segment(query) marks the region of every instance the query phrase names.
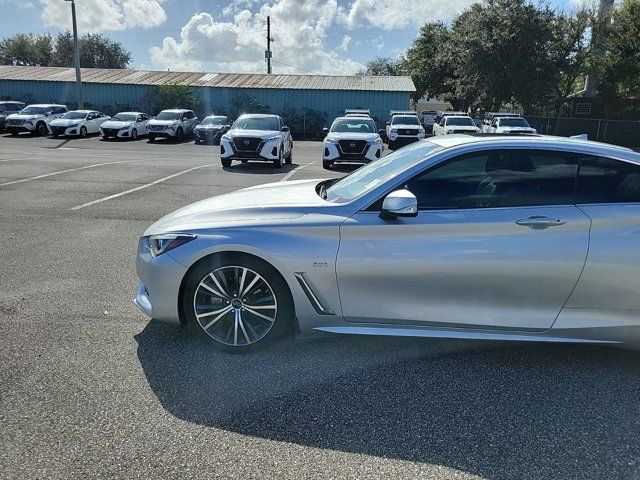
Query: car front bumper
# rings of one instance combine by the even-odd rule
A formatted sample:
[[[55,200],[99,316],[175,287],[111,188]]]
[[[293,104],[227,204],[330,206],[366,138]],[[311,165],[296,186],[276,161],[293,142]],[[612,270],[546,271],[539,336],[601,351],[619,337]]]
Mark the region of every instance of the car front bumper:
[[[393,135],[389,137],[389,144],[396,146],[401,146],[410,144],[424,139],[424,136],[419,136],[413,135],[409,136],[399,135]]]
[[[6,122],[5,127],[8,131],[21,132],[31,132],[35,131],[36,127],[36,123],[24,124],[26,123],[17,124],[7,123]]]
[[[220,130],[197,130],[197,128],[194,132],[194,138],[197,142],[204,141],[216,141],[221,137],[222,133]]]
[[[171,128],[172,129],[156,130],[148,128],[146,132],[148,136],[162,137],[167,138],[171,138],[176,137],[178,131]]]
[[[74,127],[64,127],[50,126],[49,129],[52,135],[73,136],[81,135],[80,134],[81,125]]]
[[[128,128],[118,129],[106,129],[100,128],[100,135],[103,137],[128,138],[132,138],[132,128]],[[141,131],[137,130],[138,135],[146,135],[146,130]]]
[[[181,282],[189,268],[173,259],[168,252],[157,257],[152,256],[144,241],[140,239],[138,249],[136,265],[140,282],[137,288],[135,300],[136,305],[148,316],[155,319],[172,323],[180,323],[178,305]]]
[[[341,151],[338,144],[328,142],[324,142],[324,149],[323,160],[337,162],[362,162],[367,163],[375,160],[381,157],[383,153],[383,145],[381,142],[368,145],[362,154],[346,154]]]
[[[280,157],[280,146],[278,142],[261,142],[259,146],[256,150],[237,150],[231,141],[222,138],[220,142],[221,151],[220,152],[221,158],[235,160],[249,160],[273,162]]]

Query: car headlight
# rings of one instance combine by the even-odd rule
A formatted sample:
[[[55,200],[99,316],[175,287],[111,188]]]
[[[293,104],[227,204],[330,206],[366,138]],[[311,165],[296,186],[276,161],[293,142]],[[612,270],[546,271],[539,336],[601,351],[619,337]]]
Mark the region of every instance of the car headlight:
[[[393,134],[397,134],[397,129],[391,129],[390,133]]]
[[[226,134],[221,137],[221,140],[231,142],[232,140],[232,138]]]
[[[378,145],[382,144],[382,140],[379,138],[376,139],[372,141],[368,143],[370,143],[370,145]]]
[[[193,234],[162,234],[160,235],[152,235],[148,237],[148,242],[152,255],[155,257],[195,240],[197,236]]]
[[[67,128],[73,128],[78,127],[79,124],[78,123],[75,123],[67,125]]]
[[[335,144],[333,145],[338,144],[338,141],[335,139],[327,137],[326,139],[325,137],[325,141],[326,143]]]
[[[266,143],[273,142],[277,142],[281,140],[281,137],[279,136],[273,136],[266,139],[265,140]]]

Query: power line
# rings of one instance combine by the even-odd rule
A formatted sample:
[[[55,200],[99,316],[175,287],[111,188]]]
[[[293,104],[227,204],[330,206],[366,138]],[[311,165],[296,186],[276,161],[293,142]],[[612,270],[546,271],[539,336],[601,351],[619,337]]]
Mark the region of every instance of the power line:
[[[303,68],[288,64],[274,59],[273,62],[290,67],[313,75],[320,75],[319,73],[307,70]]]

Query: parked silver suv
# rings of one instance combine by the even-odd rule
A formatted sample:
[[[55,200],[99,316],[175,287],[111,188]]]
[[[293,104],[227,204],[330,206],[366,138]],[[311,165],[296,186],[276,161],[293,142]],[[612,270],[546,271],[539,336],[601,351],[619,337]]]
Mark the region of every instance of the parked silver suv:
[[[157,137],[172,138],[180,139],[192,134],[197,122],[197,118],[192,110],[180,109],[170,109],[161,111],[156,117],[154,117],[148,122],[146,127],[149,141],[154,142]]]

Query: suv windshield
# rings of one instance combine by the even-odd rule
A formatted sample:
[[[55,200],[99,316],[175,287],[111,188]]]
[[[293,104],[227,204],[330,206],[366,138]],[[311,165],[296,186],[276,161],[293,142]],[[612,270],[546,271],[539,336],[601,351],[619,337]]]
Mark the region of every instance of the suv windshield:
[[[42,107],[28,106],[21,111],[20,114],[32,114],[30,115],[39,114],[43,114],[46,109],[46,107]]]
[[[418,117],[412,115],[410,116],[394,116],[391,123],[393,124],[412,125],[420,125],[420,123]]]
[[[448,117],[445,121],[447,126],[475,126],[475,124],[471,118],[464,118]]]
[[[202,121],[201,125],[224,125],[226,120],[222,117],[207,117]]]
[[[391,179],[414,165],[418,162],[442,150],[444,148],[430,141],[425,141],[403,148],[375,161],[369,163],[334,183],[325,190],[323,197],[330,202],[339,203],[345,203],[359,197]]]
[[[179,120],[181,119],[183,114],[180,112],[175,112],[161,111],[156,117],[157,120]]]
[[[86,117],[87,113],[85,112],[68,112],[61,118],[66,119],[83,119]]]
[[[374,122],[370,119],[351,117],[352,118],[334,121],[330,131],[338,133],[352,132],[359,133],[374,133],[376,129]]]
[[[256,130],[275,131],[279,130],[278,125],[278,120],[274,117],[260,117],[244,116],[246,117],[241,117],[236,120],[233,125],[232,129],[249,130]]]
[[[112,120],[123,121],[135,121],[138,115],[134,114],[127,114],[119,113],[112,117]]]
[[[520,127],[530,127],[529,123],[524,119],[522,118],[503,118],[499,120],[499,126]]]

